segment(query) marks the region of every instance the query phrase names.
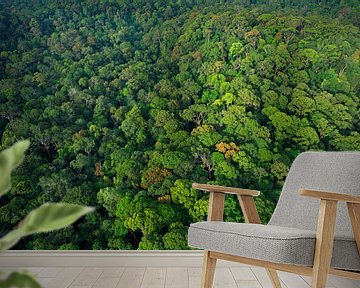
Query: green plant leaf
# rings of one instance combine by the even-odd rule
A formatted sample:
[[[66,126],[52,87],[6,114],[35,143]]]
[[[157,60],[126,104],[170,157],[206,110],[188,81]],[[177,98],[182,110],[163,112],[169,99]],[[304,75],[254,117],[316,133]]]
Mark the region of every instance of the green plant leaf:
[[[5,235],[4,237],[0,238],[0,251],[2,251],[10,248],[16,244],[20,239],[22,236],[19,229],[15,229]]]
[[[24,219],[19,228],[27,234],[31,233],[46,232],[66,227],[81,217],[90,212],[94,211],[94,207],[86,207],[74,204],[56,203],[46,203],[29,213],[25,219]]]
[[[8,279],[0,280],[0,288],[13,288],[17,287],[28,288],[41,288],[41,286],[35,279],[32,275],[26,272],[13,272],[6,278]]]
[[[5,250],[10,248],[18,242],[20,238],[32,234],[42,232],[46,232],[66,227],[74,222],[81,217],[90,212],[94,211],[94,207],[84,207],[76,204],[54,203],[46,203],[29,213],[25,219],[19,224],[18,228],[12,231],[0,239],[0,251]]]
[[[31,143],[27,140],[23,140],[25,141],[20,141],[15,144],[9,148],[1,152],[0,155],[0,196],[6,193],[10,190],[11,186],[11,174],[12,170],[19,166],[23,161],[25,152],[28,148]]]

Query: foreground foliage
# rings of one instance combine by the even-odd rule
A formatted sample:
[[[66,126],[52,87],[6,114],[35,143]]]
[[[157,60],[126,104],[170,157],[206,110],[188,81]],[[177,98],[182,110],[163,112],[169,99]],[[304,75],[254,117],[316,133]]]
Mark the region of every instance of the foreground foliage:
[[[293,7],[295,2],[274,1],[272,5],[245,6],[241,3],[204,3],[147,1],[145,7],[143,1],[89,1],[84,5],[48,1],[47,7],[34,1],[31,6],[15,2],[2,10],[0,21],[0,115],[0,131],[4,148],[25,136],[33,140],[26,166],[16,171],[12,190],[2,201],[0,212],[0,234],[19,221],[32,208],[46,201],[58,201],[99,207],[96,212],[74,226],[59,231],[33,236],[18,244],[19,249],[187,249],[186,236],[189,223],[205,219],[208,196],[190,188],[192,182],[211,183],[239,187],[261,189],[262,195],[256,201],[263,223],[269,219],[291,162],[300,152],[312,149],[335,150],[360,150],[359,98],[360,84],[360,31],[356,4],[326,6],[309,4],[309,10]],[[226,199],[225,220],[242,221],[236,198]]]
[[[26,216],[24,220],[19,223],[18,227],[14,229],[0,239],[0,252],[9,249],[17,243],[21,238],[35,233],[46,232],[66,227],[86,214],[94,210],[90,207],[83,207],[78,205],[61,203],[57,204],[51,203],[45,203],[40,207],[32,211]],[[5,195],[11,188],[11,172],[23,162],[25,152],[29,147],[29,141],[20,141],[11,147],[5,150],[0,153],[0,196]],[[15,287],[26,287],[37,288],[41,287],[36,281],[30,273],[24,272],[13,272],[5,279],[0,279],[0,288]]]

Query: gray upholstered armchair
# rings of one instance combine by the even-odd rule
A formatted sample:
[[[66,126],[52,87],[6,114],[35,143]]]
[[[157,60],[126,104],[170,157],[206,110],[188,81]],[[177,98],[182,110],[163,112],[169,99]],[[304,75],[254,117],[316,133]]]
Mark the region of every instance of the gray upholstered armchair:
[[[292,165],[284,185],[278,204],[268,225],[261,225],[254,202],[253,197],[259,195],[259,191],[194,183],[193,188],[210,192],[208,221],[191,224],[189,231],[189,245],[201,249],[205,249],[203,263],[202,288],[211,288],[217,259],[234,261],[266,268],[274,288],[280,288],[281,286],[276,270],[290,272],[313,277],[312,288],[325,288],[328,274],[360,279],[360,152],[307,152],[299,155]],[[224,197],[227,193],[237,194],[245,219],[247,223],[223,223]]]

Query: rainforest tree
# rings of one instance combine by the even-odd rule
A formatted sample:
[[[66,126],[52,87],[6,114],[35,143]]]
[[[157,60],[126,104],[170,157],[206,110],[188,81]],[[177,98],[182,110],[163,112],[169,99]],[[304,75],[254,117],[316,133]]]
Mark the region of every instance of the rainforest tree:
[[[189,223],[206,219],[208,196],[190,188],[192,182],[197,182],[258,189],[263,192],[256,202],[262,221],[267,222],[274,208],[285,177],[294,158],[305,150],[360,150],[360,30],[358,1],[264,0],[252,1],[124,1],[4,1],[0,2],[0,121],[1,151],[20,139],[29,138],[32,143],[24,165],[14,173],[12,190],[0,200],[0,235],[4,234],[33,208],[50,201],[96,206],[97,210],[75,225],[59,231],[29,237],[18,244],[17,248],[38,249],[187,249],[187,228]],[[231,221],[243,221],[236,199],[229,196],[226,200],[225,219]]]

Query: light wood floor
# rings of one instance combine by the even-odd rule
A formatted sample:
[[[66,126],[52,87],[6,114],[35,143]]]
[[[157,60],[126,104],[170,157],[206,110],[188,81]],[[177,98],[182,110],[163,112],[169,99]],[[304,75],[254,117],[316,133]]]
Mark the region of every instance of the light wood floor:
[[[200,282],[201,268],[171,267],[157,267],[155,262],[153,267],[123,267],[119,268],[113,267],[52,267],[45,268],[41,267],[30,267],[26,269],[37,276],[38,280],[44,288],[200,288]],[[255,267],[244,266],[242,267],[217,267],[214,283],[214,288],[272,288],[264,269]],[[309,288],[310,278],[287,273],[279,272],[283,288]],[[329,282],[327,287],[332,288],[360,288],[360,282],[338,277],[330,276]],[[14,270],[23,270],[20,268],[0,268],[6,274]]]

